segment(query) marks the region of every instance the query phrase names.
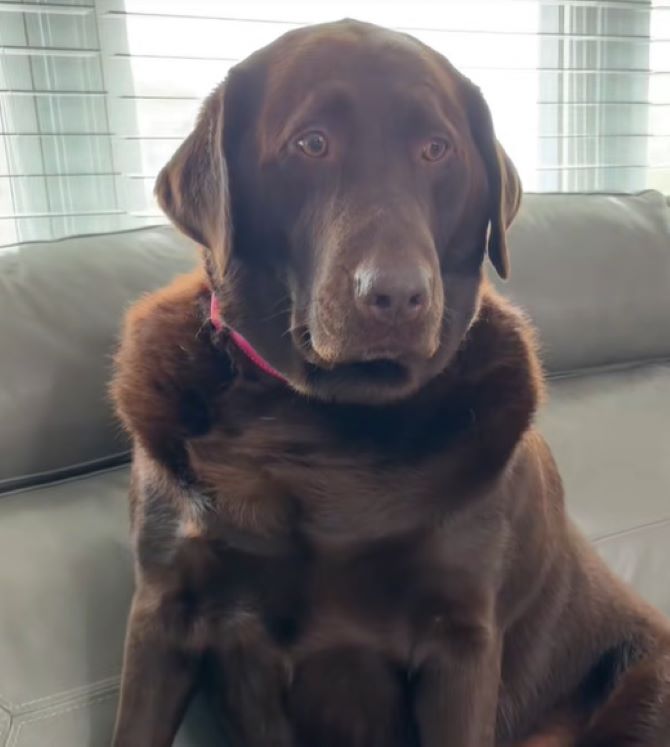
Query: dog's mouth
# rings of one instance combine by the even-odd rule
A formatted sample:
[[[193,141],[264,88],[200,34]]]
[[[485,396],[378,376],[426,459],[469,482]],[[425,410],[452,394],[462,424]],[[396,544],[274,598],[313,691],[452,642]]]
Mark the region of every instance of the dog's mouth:
[[[381,399],[396,398],[411,385],[412,377],[412,369],[409,359],[403,355],[401,350],[388,346],[364,350],[345,359],[329,360],[322,358],[312,346],[308,328],[302,328],[294,336],[294,341],[302,359],[305,384],[311,391],[339,397],[350,398],[373,401]]]
[[[317,368],[328,370],[333,370],[345,367],[358,367],[363,372],[369,368],[374,376],[378,369],[384,370],[388,368],[407,367],[413,361],[428,360],[432,355],[427,355],[422,346],[416,345],[414,340],[407,345],[390,335],[384,340],[377,340],[371,344],[367,343],[340,345],[331,353],[322,350],[314,344],[309,328],[305,325],[293,329],[292,333],[294,345],[303,359]]]
[[[379,359],[347,362],[323,367],[307,361],[305,368],[308,382],[316,385],[326,383],[343,387],[365,385],[369,386],[374,385],[386,388],[402,387],[406,385],[411,377],[408,367],[399,361],[394,359],[377,358]]]

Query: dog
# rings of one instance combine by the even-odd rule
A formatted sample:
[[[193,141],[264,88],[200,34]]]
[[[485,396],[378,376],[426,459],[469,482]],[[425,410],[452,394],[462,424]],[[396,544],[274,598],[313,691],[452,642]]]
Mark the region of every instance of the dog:
[[[532,328],[521,313],[496,294],[482,273],[486,257],[503,278],[510,271],[505,232],[520,206],[521,184],[511,161],[496,139],[490,113],[480,91],[441,56],[410,36],[349,20],[292,31],[237,65],[205,102],[195,127],[157,178],[156,197],[174,225],[203,248],[200,269],[136,303],[126,320],[111,393],[134,445],[130,499],[136,570],[114,743],[118,747],[169,747],[195,687],[207,683],[233,746],[256,747],[665,747],[670,744],[670,625],[610,572],[565,514],[561,481],[549,450],[532,423],[544,389]]]

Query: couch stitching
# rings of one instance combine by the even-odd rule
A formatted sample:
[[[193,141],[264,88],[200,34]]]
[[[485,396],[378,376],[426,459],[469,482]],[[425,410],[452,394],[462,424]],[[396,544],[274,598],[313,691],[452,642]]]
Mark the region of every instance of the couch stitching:
[[[580,379],[601,375],[624,373],[646,369],[650,367],[667,367],[670,362],[670,357],[664,355],[654,357],[640,358],[600,364],[549,371],[545,371],[545,378],[551,384],[558,381]]]
[[[0,738],[4,746],[5,740],[9,734],[12,724],[12,718],[11,713],[4,708],[0,708]]]
[[[636,526],[620,530],[610,533],[590,538],[591,542],[596,545],[615,539],[632,534],[663,526],[670,524],[670,517],[666,517],[661,519],[660,519]]]
[[[26,709],[27,707],[63,699],[80,698],[95,694],[100,691],[110,688],[118,688],[120,681],[120,676],[116,675],[96,682],[91,684],[69,689],[38,698],[19,703],[12,706],[14,710]]]
[[[57,717],[69,712],[88,706],[96,704],[110,699],[116,695],[116,690],[91,699],[84,699],[68,705],[62,708],[52,709],[45,712],[41,711],[31,717],[21,720],[17,723],[16,728],[10,735],[6,747],[14,747],[17,743],[24,726],[54,717]]]

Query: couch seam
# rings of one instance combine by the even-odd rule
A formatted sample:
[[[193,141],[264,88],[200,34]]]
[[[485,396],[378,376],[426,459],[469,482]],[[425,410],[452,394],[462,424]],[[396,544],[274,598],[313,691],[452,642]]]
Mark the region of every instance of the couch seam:
[[[12,714],[4,706],[0,706],[0,738],[2,741],[2,745],[6,745],[6,740],[11,732],[12,724]]]
[[[17,715],[30,712],[35,709],[28,707],[40,704],[56,703],[58,700],[69,702],[81,699],[107,691],[110,689],[118,689],[120,682],[120,675],[115,675],[90,684],[53,693],[49,695],[15,704],[12,704],[12,708]],[[42,711],[42,707],[38,709]]]
[[[568,379],[575,379],[606,374],[612,374],[656,366],[664,367],[670,364],[670,356],[664,355],[655,357],[629,359],[615,362],[598,364],[590,366],[577,367],[566,369],[560,369],[552,371],[545,371],[545,378],[547,382],[551,383]]]
[[[26,246],[38,244],[49,244],[82,239],[104,237],[123,235],[131,233],[136,233],[147,232],[161,228],[172,229],[170,222],[158,223],[137,228],[132,228],[118,231],[89,233],[83,234],[71,234],[61,237],[39,241],[24,241],[0,245],[1,249],[14,248],[20,248]],[[198,245],[194,243],[194,249]]]
[[[590,538],[591,542],[596,545],[618,538],[666,525],[670,525],[670,517],[664,517],[666,518],[659,519],[632,527],[616,531],[599,536]]]
[[[38,472],[27,473],[0,480],[0,497],[18,492],[27,489],[32,489],[54,484],[60,482],[126,465],[130,462],[132,454],[130,448],[92,459]]]
[[[29,492],[49,489],[56,485],[67,484],[85,480],[98,475],[102,475],[119,471],[124,471],[128,469],[129,463],[125,462],[108,467],[67,477],[51,482],[30,486],[25,486],[18,488],[12,489],[6,492],[0,492],[0,501],[11,497]]]
[[[41,710],[36,712],[33,716],[28,718],[19,720],[16,724],[16,729],[10,732],[6,747],[15,747],[20,736],[22,730],[25,725],[34,723],[54,717],[57,717],[69,712],[82,708],[88,705],[93,705],[108,700],[114,696],[118,691],[114,690],[93,698],[83,699],[65,704],[66,707],[54,709]]]

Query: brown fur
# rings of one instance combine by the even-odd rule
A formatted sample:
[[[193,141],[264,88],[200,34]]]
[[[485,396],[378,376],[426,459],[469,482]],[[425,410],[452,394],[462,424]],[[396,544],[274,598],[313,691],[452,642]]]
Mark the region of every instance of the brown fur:
[[[297,32],[251,58],[206,105],[199,124],[157,183],[162,203],[176,223],[205,246],[204,268],[141,301],[127,317],[112,394],[135,444],[131,498],[137,586],[129,623],[122,694],[115,739],[117,747],[168,747],[197,682],[210,681],[234,744],[262,747],[663,747],[670,744],[670,635],[666,622],[613,576],[565,515],[561,482],[550,452],[532,422],[544,388],[529,322],[480,279],[485,247],[501,274],[508,272],[504,231],[518,206],[519,180],[494,138],[487,109],[462,76],[413,41],[360,24],[346,23]],[[340,178],[311,184],[318,203],[305,215],[287,205],[263,214],[277,239],[270,248],[248,223],[247,206],[281,176],[271,171],[273,144],[284,133],[282,107],[297,109],[313,68],[334,66],[328,39],[354,56],[375,45],[402,52],[403,71],[417,57],[438,77],[464,149],[440,172],[413,165],[411,194],[423,194],[427,204],[401,229],[432,257],[444,314],[424,317],[414,332],[438,335],[438,349],[428,364],[413,352],[378,366],[369,353],[379,332],[357,317],[331,333],[331,349],[340,351],[355,338],[362,367],[345,358],[325,362],[282,332],[303,305],[330,301],[333,315],[349,303],[340,265],[353,266],[377,240],[375,223],[362,244],[332,219],[325,192],[334,180],[350,191],[365,177],[350,164]],[[210,288],[221,297],[228,319],[288,378],[286,385],[262,373],[207,319]],[[255,158],[266,162],[265,176],[243,174],[225,146],[244,131],[256,144]],[[461,167],[473,173],[462,204],[448,181]],[[426,219],[428,202],[447,199],[450,224]],[[311,239],[309,260],[285,237]],[[239,118],[245,113],[267,129],[256,131]],[[276,308],[288,299],[291,307],[277,322]],[[361,216],[349,205],[347,214],[354,225]]]

